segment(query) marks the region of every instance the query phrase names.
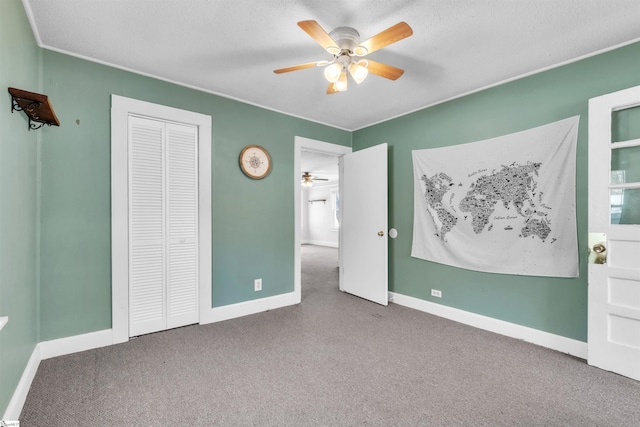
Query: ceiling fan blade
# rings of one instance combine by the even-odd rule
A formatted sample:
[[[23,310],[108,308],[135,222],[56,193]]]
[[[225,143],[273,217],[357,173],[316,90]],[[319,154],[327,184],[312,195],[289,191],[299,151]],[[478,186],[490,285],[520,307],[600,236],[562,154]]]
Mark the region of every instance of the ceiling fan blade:
[[[319,44],[324,49],[329,51],[329,53],[335,54],[335,48],[339,52],[340,50],[337,43],[333,40],[325,30],[319,25],[317,21],[313,20],[299,21],[297,25],[303,30]],[[334,48],[333,52],[328,50],[328,48]]]
[[[395,80],[402,76],[404,72],[402,69],[381,63],[370,60],[366,60],[368,61],[368,67],[369,72],[374,74],[391,80]]]
[[[366,40],[358,45],[366,48],[369,54],[391,44],[410,36],[414,33],[411,28],[406,22],[401,22],[377,34]]]
[[[306,63],[288,67],[274,70],[274,73],[278,74],[299,70],[314,67],[317,65],[317,62],[309,62],[311,63]]]
[[[313,180],[316,181],[329,181],[329,179],[319,178],[315,178],[314,176]]]
[[[329,83],[329,85],[326,94],[333,94],[338,93],[338,91],[335,87],[335,84],[333,83]]]

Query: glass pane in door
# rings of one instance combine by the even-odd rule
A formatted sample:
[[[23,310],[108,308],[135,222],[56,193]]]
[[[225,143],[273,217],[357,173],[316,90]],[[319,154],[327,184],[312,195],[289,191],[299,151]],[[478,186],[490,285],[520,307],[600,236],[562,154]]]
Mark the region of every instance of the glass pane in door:
[[[616,184],[640,182],[640,146],[635,147],[619,148],[618,149],[612,148],[611,153],[611,184]]]
[[[640,146],[617,148],[615,142],[620,142],[640,139],[640,107],[634,107],[614,112],[612,118],[612,139],[614,143],[611,147],[611,185],[638,183],[640,187]],[[610,192],[610,224],[640,224],[640,188],[612,188]]]
[[[634,189],[610,189],[610,218],[611,224],[640,224],[640,188]]]
[[[617,142],[640,139],[640,106],[635,106],[637,107],[627,108],[622,110],[614,111],[612,114],[612,142]]]

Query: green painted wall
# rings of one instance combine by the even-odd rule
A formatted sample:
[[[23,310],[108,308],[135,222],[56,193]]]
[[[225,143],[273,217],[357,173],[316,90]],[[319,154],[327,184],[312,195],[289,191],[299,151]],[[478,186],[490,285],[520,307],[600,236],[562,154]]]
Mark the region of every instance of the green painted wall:
[[[41,341],[111,328],[110,222],[110,95],[114,94],[212,115],[213,120],[212,141],[213,264],[213,307],[293,292],[294,218],[294,139],[295,135],[346,145],[351,144],[351,133],[277,113],[253,106],[49,51],[43,51],[44,91],[53,101],[62,126],[47,134],[42,147],[42,170],[41,295]],[[260,144],[269,150],[273,160],[272,172],[264,180],[254,181],[244,176],[238,165],[239,152],[247,144]],[[263,292],[253,292],[253,279],[263,277]]]
[[[390,287],[392,291],[579,340],[587,341],[587,267],[585,262],[587,238],[587,143],[588,99],[600,95],[640,84],[640,44],[635,44],[610,52],[528,77],[354,132],[353,147],[355,151],[383,142],[390,144],[390,226],[398,228],[399,238],[390,241]],[[410,257],[413,225],[413,186],[411,150],[455,145],[513,133],[575,115],[581,115],[577,153],[577,215],[580,255],[580,277],[575,279],[532,277],[483,273],[455,268]],[[443,298],[435,299],[429,295],[432,287],[442,290]],[[619,123],[628,124],[629,120],[622,118]]]
[[[205,93],[41,49],[36,47],[20,0],[0,0],[0,87],[14,86],[48,94],[63,126],[28,132],[24,115],[0,112],[0,316],[9,315],[10,322],[0,333],[0,411],[4,412],[36,342],[111,328],[110,227],[110,94],[115,94],[212,115],[213,213],[213,306],[221,306],[293,291],[293,144],[295,135],[363,148],[382,142],[390,143],[390,224],[400,230],[400,238],[390,241],[390,284],[393,291],[430,301],[429,290],[434,285],[443,291],[443,298],[434,302],[586,341],[587,272],[584,262],[587,227],[587,100],[591,97],[640,84],[640,43],[471,95],[352,133],[291,117]],[[580,279],[560,279],[488,274],[458,269],[410,258],[413,193],[411,150],[466,143],[526,129],[578,114],[582,116],[578,146],[577,203],[581,256]],[[238,153],[246,144],[263,144],[271,153],[275,165],[269,178],[254,182],[243,175],[237,164]],[[637,134],[636,112],[619,118],[620,134]],[[254,277],[263,277],[263,292],[256,293],[252,290]]]
[[[10,114],[10,98],[6,88],[13,87],[35,92],[40,91],[40,78],[41,54],[36,45],[20,0],[1,0],[0,5],[0,94],[0,154],[0,316],[9,316],[9,322],[0,333],[0,420],[38,340],[37,263],[37,197],[38,191],[37,170],[39,138],[51,129],[28,131],[28,121],[23,113]]]

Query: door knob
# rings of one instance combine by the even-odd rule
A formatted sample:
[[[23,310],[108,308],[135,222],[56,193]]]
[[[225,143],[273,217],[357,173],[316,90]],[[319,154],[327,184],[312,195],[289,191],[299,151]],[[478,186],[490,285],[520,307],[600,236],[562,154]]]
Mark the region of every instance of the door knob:
[[[385,232],[384,234],[384,231],[380,231],[376,234],[381,237],[384,236]]]
[[[589,233],[588,238],[588,262],[592,264],[607,264],[607,250],[606,246],[607,238],[606,234],[602,233]]]

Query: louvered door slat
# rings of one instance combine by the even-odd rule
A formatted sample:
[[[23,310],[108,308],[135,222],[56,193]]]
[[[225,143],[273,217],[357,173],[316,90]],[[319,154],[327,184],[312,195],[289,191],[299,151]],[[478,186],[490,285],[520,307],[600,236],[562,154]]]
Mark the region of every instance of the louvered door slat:
[[[165,329],[166,325],[165,268],[164,209],[163,195],[164,191],[163,178],[163,123],[130,116],[129,121],[129,254],[129,321],[130,337]]]
[[[167,124],[167,203],[169,248],[168,252],[167,319],[167,327],[176,327],[198,322],[198,277],[197,226],[198,222],[197,211],[197,131],[195,127]]]
[[[170,245],[169,256],[170,260],[169,267],[169,274],[170,286],[168,290],[168,295],[170,303],[168,309],[168,317],[174,321],[179,318],[184,317],[192,318],[194,314],[197,315],[197,264],[196,256],[197,252],[195,243],[176,243]]]

